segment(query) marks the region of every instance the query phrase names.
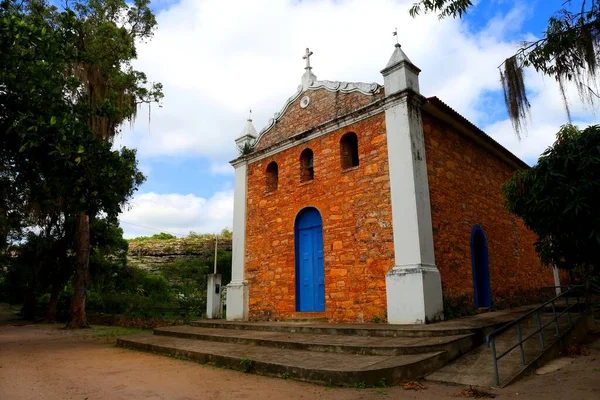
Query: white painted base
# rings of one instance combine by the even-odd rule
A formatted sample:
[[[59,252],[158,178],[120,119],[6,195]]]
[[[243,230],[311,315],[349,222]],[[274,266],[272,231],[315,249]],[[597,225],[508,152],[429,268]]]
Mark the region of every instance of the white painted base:
[[[388,324],[421,324],[443,320],[443,305],[441,279],[438,269],[435,265],[410,265],[396,266],[386,274],[387,314]]]
[[[556,296],[559,296],[562,292],[560,285],[561,286],[559,271],[557,267],[553,266],[553,274],[555,286],[555,290]]]
[[[207,295],[207,310],[206,315],[207,319],[217,319],[222,317],[222,310],[221,293],[222,289],[221,284],[221,274],[208,274]]]
[[[226,319],[229,321],[244,321],[248,320],[248,302],[249,296],[247,283],[243,282],[232,282],[227,285],[227,302]]]

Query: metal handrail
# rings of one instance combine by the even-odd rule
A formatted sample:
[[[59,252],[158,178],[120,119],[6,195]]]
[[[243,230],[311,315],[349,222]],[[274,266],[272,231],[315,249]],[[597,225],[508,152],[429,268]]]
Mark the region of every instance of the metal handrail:
[[[573,325],[570,309],[576,306],[579,310],[580,303],[580,297],[577,293],[576,302],[570,305],[568,295],[584,287],[580,285],[578,286],[572,286],[566,291],[549,300],[523,315],[495,330],[486,336],[486,346],[492,348],[492,356],[494,365],[496,386],[500,386],[500,378],[499,374],[498,361],[516,348],[520,347],[520,362],[523,367],[525,364],[525,356],[523,347],[523,343],[538,334],[542,351],[545,347],[543,335],[543,329],[554,323],[556,327],[557,336],[560,336],[560,326],[558,320],[562,315],[567,314],[569,322],[567,329]],[[496,336],[515,326],[516,325],[517,330],[518,342],[505,351],[501,354],[497,356],[496,347]],[[522,337],[521,322],[534,314],[536,315],[538,329],[524,338]],[[553,319],[542,325],[541,316],[541,310],[548,305],[552,305]],[[564,296],[566,303],[566,308],[557,315],[555,302]]]

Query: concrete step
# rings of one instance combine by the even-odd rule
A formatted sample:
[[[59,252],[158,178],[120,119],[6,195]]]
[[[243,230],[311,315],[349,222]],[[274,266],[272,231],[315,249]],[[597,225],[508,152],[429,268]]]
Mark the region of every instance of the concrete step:
[[[362,355],[283,349],[245,344],[186,339],[172,336],[141,334],[116,339],[118,346],[163,354],[248,372],[340,386],[364,385],[393,384],[415,379],[437,370],[449,361],[449,353],[442,351],[408,355],[386,356]]]
[[[559,348],[562,342],[570,340],[574,337],[573,332],[579,332],[585,329],[585,322],[581,315],[575,314],[571,317],[575,323],[571,328],[566,315],[559,317],[560,335],[557,334],[556,326],[552,324],[543,329],[544,348],[542,349],[539,339],[539,334],[534,335],[523,343],[525,358],[525,365],[521,365],[520,358],[520,351],[518,347],[514,349],[498,361],[498,369],[500,377],[500,384],[502,388],[521,376],[533,365],[537,365],[538,361],[544,359],[550,360],[558,355]],[[456,360],[437,371],[427,376],[427,380],[472,386],[491,387],[496,386],[495,377],[495,371],[491,349],[482,344]],[[517,343],[517,337],[516,327],[513,327],[496,337],[496,350],[498,356]],[[534,318],[522,324],[522,337],[525,338],[537,330],[537,322]],[[542,315],[542,324],[550,321],[550,316]]]
[[[190,326],[176,326],[154,329],[154,335],[177,337],[181,338],[253,345],[285,349],[352,354],[389,356],[415,354],[443,351],[447,352],[451,360],[470,350],[474,345],[474,334],[428,337],[390,337],[356,336],[324,334],[239,330]]]
[[[320,335],[338,335],[372,337],[436,337],[462,335],[481,333],[481,327],[477,326],[473,328],[439,324],[425,325],[398,325],[369,323],[359,324],[304,323],[290,322],[243,322],[219,320],[200,320],[189,323],[192,327],[244,331],[284,332],[291,333],[302,333]]]

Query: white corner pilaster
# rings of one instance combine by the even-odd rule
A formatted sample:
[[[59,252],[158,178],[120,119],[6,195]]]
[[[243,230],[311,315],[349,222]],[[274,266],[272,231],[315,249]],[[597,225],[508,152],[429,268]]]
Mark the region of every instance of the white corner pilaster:
[[[244,160],[233,163],[235,169],[234,186],[234,210],[232,244],[232,277],[231,282],[227,285],[226,310],[226,319],[231,321],[248,320],[248,286],[245,280],[245,238],[246,216],[247,178],[247,162]]]
[[[390,101],[385,113],[393,226],[395,265],[386,275],[387,313],[388,322],[394,324],[410,324],[430,322],[443,319],[443,308],[441,278],[435,263],[429,193],[421,112],[423,99],[418,92],[418,74],[420,70],[414,66],[398,46],[383,72],[385,93]]]

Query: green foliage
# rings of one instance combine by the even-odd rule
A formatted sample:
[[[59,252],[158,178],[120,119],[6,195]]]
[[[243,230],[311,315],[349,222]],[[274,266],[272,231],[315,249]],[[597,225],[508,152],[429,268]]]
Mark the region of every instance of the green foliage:
[[[376,386],[381,388],[385,388],[388,387],[387,382],[385,377],[383,377],[377,382]]]
[[[581,100],[591,105],[600,97],[599,93],[595,91],[600,65],[598,58],[600,46],[600,0],[566,0],[560,9],[549,19],[547,27],[541,38],[535,41],[524,42],[514,55],[506,59],[500,67],[501,80],[509,115],[518,137],[527,117],[530,105],[527,100],[523,69],[530,66],[539,73],[552,77],[558,82],[566,111],[570,117],[569,104],[566,95],[566,85],[572,81],[578,89]],[[422,12],[436,12],[440,19],[448,17],[461,18],[473,4],[468,0],[421,0],[414,4],[410,11],[411,16],[415,17]]]
[[[358,389],[365,389],[367,386],[365,382],[358,382],[356,383],[355,383],[354,387]]]
[[[4,274],[0,278],[0,300],[8,301],[12,303],[24,303],[24,314],[32,318],[36,302],[46,304],[51,300],[50,292],[53,286],[57,284],[58,308],[64,314],[67,308],[70,291],[61,289],[73,275],[75,269],[74,250],[74,225],[72,217],[52,224],[48,224],[44,230],[38,233],[31,232],[24,238],[24,242],[13,248],[15,255],[3,270]],[[105,287],[109,290],[116,289],[114,277],[126,268],[127,243],[122,237],[122,231],[115,218],[91,219],[91,243],[90,272],[95,285]]]
[[[152,240],[177,240],[178,238],[171,234],[162,232],[151,236],[143,236],[127,239],[131,242],[142,242]],[[195,232],[190,232],[184,239],[214,240],[215,234],[211,233],[200,234]],[[232,231],[226,228],[224,228],[218,235],[218,239],[232,239]]]
[[[0,145],[0,258],[9,263],[10,244],[30,240],[38,253],[42,247],[40,241],[27,234],[28,227],[41,226],[50,230],[78,214],[85,217],[79,219],[81,227],[97,215],[116,216],[125,202],[145,179],[137,167],[135,151],[127,149],[113,150],[109,141],[119,130],[122,122],[134,118],[138,105],[159,102],[162,98],[161,84],[149,84],[145,75],[131,67],[131,60],[136,57],[135,42],[149,39],[156,25],[148,0],[135,0],[132,5],[120,0],[75,0],[58,9],[42,0],[26,2],[3,0],[0,5]],[[85,285],[88,275],[87,254],[89,246],[86,236],[78,235],[81,241],[78,252],[82,256],[77,264],[78,304],[84,308]],[[34,261],[41,260],[29,275],[29,289],[33,297],[41,277],[37,274],[49,265],[40,254]],[[50,241],[52,235],[46,234],[43,240]],[[55,287],[61,279],[53,278]],[[33,254],[33,247],[25,252]],[[85,314],[80,312],[84,323]]]
[[[450,297],[445,295],[443,299],[444,313],[444,318],[448,320],[464,316],[471,315],[475,314],[476,311],[473,304],[472,297],[464,295],[462,296],[456,296]]]
[[[468,8],[473,5],[471,0],[421,0],[417,3],[414,3],[409,12],[412,17],[415,17],[422,12],[431,12],[438,13],[438,18],[442,19],[447,17],[460,18],[467,12]]]
[[[251,154],[255,149],[256,143],[251,144],[251,143],[246,142],[243,146],[238,146],[238,151],[240,152],[241,156],[245,156]]]
[[[600,126],[598,125],[581,130],[571,125],[564,125],[558,133],[556,142],[543,153],[534,167],[517,173],[504,185],[503,190],[508,210],[522,218],[528,228],[537,234],[540,239],[534,244],[544,264],[553,264],[560,268],[571,269],[580,266],[597,273],[600,250],[600,214],[597,209],[600,201]]]
[[[138,242],[136,241],[160,240],[168,240],[177,239],[177,237],[171,234],[162,232],[161,233],[152,235],[153,236],[143,236],[130,239],[127,240],[132,241]]]
[[[167,314],[169,308],[174,309],[179,306],[176,296],[171,289],[167,280],[159,275],[151,275],[144,271],[131,268],[127,268],[121,274],[123,284],[116,290],[106,290],[102,287],[94,286],[90,287],[87,298],[88,310],[100,313],[116,315],[126,314],[132,316],[141,316],[146,317]]]
[[[150,332],[146,329],[125,327],[105,326],[100,325],[91,327],[91,336],[94,338],[114,338],[124,336],[137,334],[142,333],[146,333]]]
[[[241,369],[242,367],[243,372],[248,373],[252,372],[252,371],[254,367],[254,361],[253,361],[249,359],[242,359],[240,363]]]

